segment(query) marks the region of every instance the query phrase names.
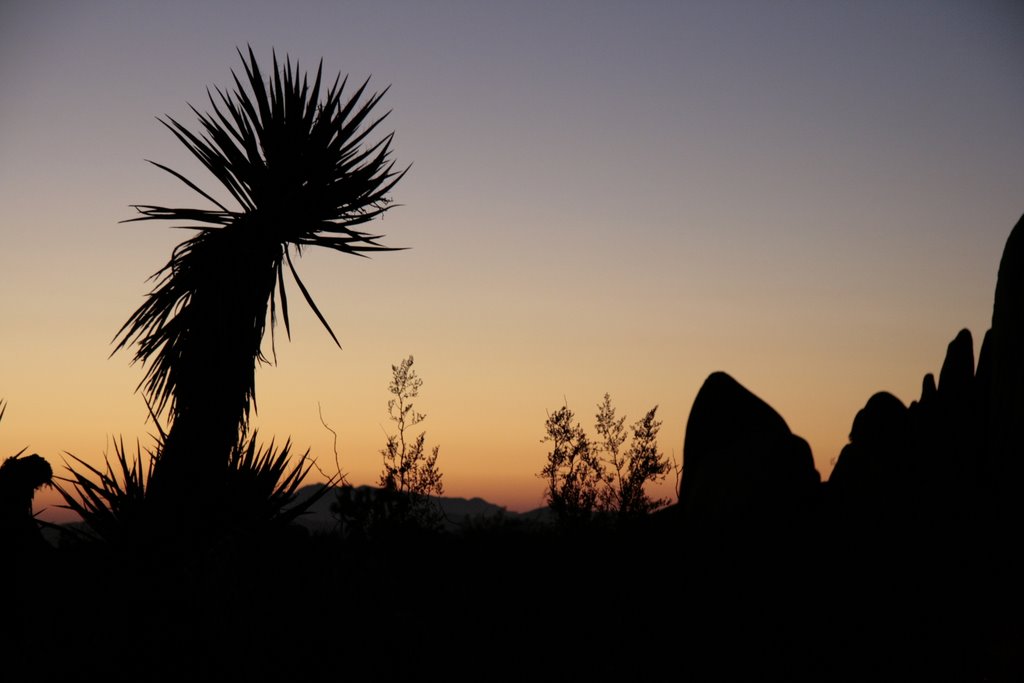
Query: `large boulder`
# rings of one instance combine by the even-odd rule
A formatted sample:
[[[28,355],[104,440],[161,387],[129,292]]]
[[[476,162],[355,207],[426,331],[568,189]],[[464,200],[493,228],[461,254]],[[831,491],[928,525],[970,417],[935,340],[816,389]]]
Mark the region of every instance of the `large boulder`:
[[[784,420],[773,408],[723,372],[710,374],[697,394],[686,427],[679,511],[685,570],[680,585],[680,602],[684,614],[682,678],[704,678],[711,673],[719,680],[786,679],[795,667],[815,668],[806,659],[824,650],[806,625],[820,623],[818,601],[822,591],[815,572],[815,540],[819,537],[817,504],[821,483],[807,442],[792,433]]]
[[[913,476],[913,463],[909,447],[909,410],[899,399],[887,392],[877,392],[855,416],[849,437],[850,441],[842,450],[828,481],[829,496],[844,528],[859,528],[876,532],[893,529],[894,523],[902,520],[906,511],[907,487]],[[926,392],[931,384],[925,381]]]
[[[784,419],[770,406],[724,372],[715,372],[706,379],[694,402],[686,428],[683,471],[680,489],[680,506],[684,524],[693,532],[764,532],[792,530],[795,521],[798,525],[817,495],[820,481],[808,443],[791,432]]]

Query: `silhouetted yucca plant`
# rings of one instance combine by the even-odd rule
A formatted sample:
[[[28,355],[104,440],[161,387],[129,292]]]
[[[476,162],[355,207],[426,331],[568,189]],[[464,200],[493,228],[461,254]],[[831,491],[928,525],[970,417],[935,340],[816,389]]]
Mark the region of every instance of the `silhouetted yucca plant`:
[[[141,387],[157,413],[168,412],[171,428],[153,473],[152,496],[179,509],[186,498],[200,508],[220,493],[212,488],[224,473],[231,452],[246,429],[250,405],[255,395],[255,365],[264,359],[260,348],[269,316],[272,340],[278,309],[290,338],[289,312],[284,279],[286,265],[302,295],[337,344],[337,338],[298,275],[292,259],[305,247],[319,246],[354,255],[392,249],[379,243],[380,236],[357,229],[393,206],[387,194],[406,171],[396,171],[391,156],[391,133],[370,144],[368,137],[386,116],[373,113],[385,91],[365,96],[367,81],[345,96],[346,79],[336,78],[328,88],[322,81],[322,62],[311,84],[287,56],[282,66],[274,55],[269,77],[264,77],[251,50],[243,57],[244,79],[233,73],[235,90],[208,92],[212,113],[196,113],[200,127],[195,133],[171,117],[160,120],[225,189],[237,206],[233,209],[172,168],[150,162],[178,178],[213,206],[209,208],[173,208],[151,205],[135,206],[142,215],[132,220],[168,220],[198,232],[175,248],[169,262],[152,277],[157,285],[119,331],[115,351],[135,344],[134,361],[148,365]]]
[[[279,448],[275,447],[273,440],[266,446],[257,446],[255,432],[252,437],[242,440],[229,456],[225,493],[225,501],[228,512],[236,515],[236,525],[259,530],[271,524],[288,524],[306,512],[310,506],[324,494],[335,481],[330,481],[319,491],[299,504],[295,504],[296,492],[313,466],[308,450],[299,457],[298,462],[289,469],[289,463],[292,459],[291,444],[289,439]]]
[[[330,480],[319,492],[297,504],[295,500],[298,487],[313,466],[308,450],[289,468],[292,455],[290,440],[278,449],[272,441],[266,446],[258,446],[255,433],[250,437],[243,437],[230,452],[217,507],[206,521],[213,531],[261,532],[273,525],[285,525],[295,520],[324,494],[334,482]],[[72,454],[68,454],[82,469],[67,465],[71,477],[57,478],[67,486],[55,485],[66,503],[62,506],[80,515],[94,536],[112,543],[127,543],[145,542],[152,530],[150,526],[151,503],[147,498],[148,485],[164,444],[162,432],[153,451],[144,451],[137,443],[135,456],[129,455],[122,441],[114,443],[114,456],[105,458],[105,470],[97,469]]]
[[[70,453],[66,454],[85,469],[75,469],[71,464],[65,463],[71,477],[56,477],[55,486],[66,503],[61,506],[78,514],[95,536],[112,543],[136,540],[146,527],[146,490],[153,471],[156,453],[146,450],[144,459],[142,447],[137,442],[135,455],[130,457],[122,440],[114,443],[114,458],[105,457],[105,468],[101,471]]]

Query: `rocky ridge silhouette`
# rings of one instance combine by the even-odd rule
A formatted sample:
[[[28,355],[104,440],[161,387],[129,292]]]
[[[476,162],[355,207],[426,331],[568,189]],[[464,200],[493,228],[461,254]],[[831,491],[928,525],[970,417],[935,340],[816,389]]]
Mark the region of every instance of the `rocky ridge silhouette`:
[[[712,373],[700,388],[687,424],[678,513],[690,568],[682,599],[689,609],[688,653],[696,653],[694,672],[717,666],[721,677],[775,677],[800,672],[800,676],[855,680],[880,677],[1007,678],[1024,671],[1024,631],[1018,622],[1024,599],[1018,578],[1023,565],[1016,548],[1024,520],[1024,215],[1010,233],[1000,264],[992,320],[975,364],[972,334],[964,328],[950,343],[936,383],[934,374],[924,376],[920,398],[907,405],[885,390],[874,394],[854,417],[849,438],[828,481],[819,483],[807,443],[791,433],[780,415],[724,372]],[[720,649],[723,642],[757,656],[743,660],[730,659]],[[775,619],[780,612],[804,621],[804,627],[789,631]]]

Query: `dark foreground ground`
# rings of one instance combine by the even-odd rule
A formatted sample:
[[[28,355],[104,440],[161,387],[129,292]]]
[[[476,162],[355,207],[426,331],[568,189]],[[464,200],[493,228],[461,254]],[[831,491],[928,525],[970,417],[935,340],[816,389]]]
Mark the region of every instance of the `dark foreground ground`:
[[[101,545],[72,545],[19,563],[5,580],[2,680],[231,680],[587,680],[1019,680],[1024,674],[1021,580],[1011,553],[992,552],[992,539],[952,535],[941,543],[907,539],[834,538],[823,528],[744,537],[687,538],[670,511],[645,524],[624,529],[590,527],[572,530],[509,523],[484,525],[460,535],[410,536],[369,543],[343,542],[333,536],[285,532],[188,555],[160,550],[116,551]]]

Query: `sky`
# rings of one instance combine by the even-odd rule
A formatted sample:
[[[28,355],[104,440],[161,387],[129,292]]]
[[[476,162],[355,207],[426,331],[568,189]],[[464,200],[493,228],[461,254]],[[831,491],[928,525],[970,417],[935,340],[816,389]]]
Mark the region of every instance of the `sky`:
[[[1009,231],[1024,212],[1024,6],[1016,2],[263,2],[81,2],[5,0],[0,10],[0,392],[8,407],[0,427],[0,456],[37,451],[63,476],[68,452],[98,467],[116,439],[146,448],[155,430],[137,387],[145,371],[110,342],[152,286],[147,281],[185,235],[157,223],[128,223],[135,204],[206,206],[203,199],[145,159],[179,170],[220,199],[226,196],[155,117],[170,115],[192,128],[190,103],[205,112],[207,86],[229,86],[246,44],[265,65],[273,52],[384,89],[397,164],[412,167],[391,194],[397,206],[375,225],[386,245],[409,248],[364,259],[306,250],[296,267],[343,344],[339,351],[293,288],[292,339],[277,338],[277,364],[257,370],[258,434],[307,448],[327,475],[339,465],[353,484],[376,483],[386,436],[391,366],[410,355],[423,385],[416,402],[429,448],[437,444],[446,495],[485,498],[519,512],[543,505],[546,415],[567,404],[589,431],[604,392],[631,423],[657,404],[662,451],[680,462],[687,415],[704,378],[722,369],[772,405],[810,445],[823,479],[846,441],[854,415],[873,393],[886,389],[907,403],[918,397],[924,373],[938,373],[948,342],[964,327],[979,341],[988,327],[999,259]],[[36,498],[44,519],[61,519],[53,491]],[[675,497],[672,477],[651,493]]]

